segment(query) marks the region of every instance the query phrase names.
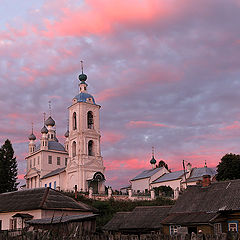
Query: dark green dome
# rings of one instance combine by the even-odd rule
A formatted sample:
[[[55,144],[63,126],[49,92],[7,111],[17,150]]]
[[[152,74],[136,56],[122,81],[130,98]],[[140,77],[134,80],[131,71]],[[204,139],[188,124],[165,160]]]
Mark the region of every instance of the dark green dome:
[[[83,73],[79,75],[79,79],[81,82],[85,82],[87,79],[87,75]]]
[[[156,159],[155,161],[154,155],[150,161],[150,164],[156,164]]]

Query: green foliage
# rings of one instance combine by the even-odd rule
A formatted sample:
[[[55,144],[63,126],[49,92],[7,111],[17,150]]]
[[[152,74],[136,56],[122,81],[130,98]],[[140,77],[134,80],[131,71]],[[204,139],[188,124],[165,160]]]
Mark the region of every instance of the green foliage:
[[[156,187],[154,188],[156,195],[160,195],[166,197],[172,197],[174,193],[173,189],[169,186],[159,186],[161,187]]]
[[[17,164],[16,157],[14,157],[14,150],[13,150],[11,142],[7,139],[0,149],[0,193],[7,192],[16,191],[18,183],[16,183],[17,179]]]
[[[216,179],[219,181],[227,180],[240,179],[240,155],[229,153],[222,157],[221,161],[218,165],[217,168],[217,172]]]
[[[98,229],[102,229],[100,228],[105,225],[113,216],[116,212],[127,212],[132,211],[135,207],[140,206],[155,206],[172,205],[176,202],[167,198],[159,197],[152,201],[133,201],[113,200],[115,199],[111,198],[108,200],[104,201],[94,200],[87,198],[81,194],[78,194],[77,199],[77,200],[87,204],[93,207],[98,210],[97,225]],[[65,194],[73,198],[74,198],[74,193],[70,192],[62,192]]]
[[[158,168],[164,167],[168,170],[169,170],[168,167],[168,165],[162,160],[160,160],[158,164],[155,166]]]

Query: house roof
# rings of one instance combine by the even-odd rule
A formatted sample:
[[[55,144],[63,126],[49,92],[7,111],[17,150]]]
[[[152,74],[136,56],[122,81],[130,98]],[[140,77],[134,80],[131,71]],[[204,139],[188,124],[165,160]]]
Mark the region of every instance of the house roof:
[[[0,212],[6,212],[21,211],[41,209],[64,210],[76,210],[84,212],[93,211],[93,208],[81,202],[78,202],[71,198],[57,191],[50,188],[33,188],[35,189],[30,189],[0,194]]]
[[[103,228],[103,230],[110,231],[117,231],[119,230],[122,223],[124,223],[127,219],[129,214],[131,214],[131,212],[117,212],[113,217]]]
[[[47,174],[42,177],[41,179],[44,179],[58,174],[64,171],[65,171],[66,167],[62,167],[64,168],[59,168],[55,170],[54,170]]]
[[[162,182],[175,180],[181,178],[183,176],[184,172],[183,170],[179,170],[181,171],[170,172],[172,173],[167,173],[159,177],[159,178],[152,182],[153,183],[158,183]]]
[[[25,218],[29,218],[29,219],[33,218],[33,216],[29,214],[25,213],[18,213],[14,215],[11,217],[16,217]]]
[[[172,206],[140,206],[142,207],[137,207],[131,212],[122,213],[118,213],[104,226],[104,230],[112,231],[125,230],[137,230],[141,229],[142,230],[146,229],[148,230],[161,228],[161,222],[167,215],[171,207]]]
[[[148,170],[146,170],[142,172],[132,179],[130,180],[133,181],[140,179],[147,178],[148,178],[152,176],[159,171],[163,169],[163,167],[159,168],[156,168]]]
[[[218,212],[222,210],[240,210],[240,179],[236,180],[217,182],[213,182],[210,186],[206,187],[198,186],[200,185],[189,186],[182,195],[181,194],[175,204],[170,211],[170,213],[191,213],[195,212],[195,213],[199,212],[214,213]]]
[[[120,229],[124,229],[128,230],[133,229],[158,229],[162,227],[161,222],[167,215],[172,206],[142,206],[140,207],[136,207],[133,211],[133,212],[128,215],[127,214],[127,219],[121,224]]]
[[[199,223],[197,224],[203,223],[207,223],[214,219],[214,218],[220,214],[216,213],[207,213],[203,212],[197,213],[199,212],[196,212],[192,213],[175,213],[171,214],[164,219],[161,223],[164,224],[182,224],[180,225],[189,224],[194,224]]]
[[[206,167],[198,168],[193,168],[190,176],[187,180],[187,181],[191,181],[197,179],[195,180],[202,179],[202,176],[206,175],[210,175],[211,177],[216,175],[217,171],[216,173],[216,169],[212,168],[209,168],[205,166]]]
[[[62,223],[73,222],[77,222],[94,218],[98,215],[96,214],[84,214],[80,215],[66,216],[61,216],[49,218],[37,219],[33,219],[25,222],[28,223],[30,225],[36,225],[41,224],[39,225],[55,224]]]

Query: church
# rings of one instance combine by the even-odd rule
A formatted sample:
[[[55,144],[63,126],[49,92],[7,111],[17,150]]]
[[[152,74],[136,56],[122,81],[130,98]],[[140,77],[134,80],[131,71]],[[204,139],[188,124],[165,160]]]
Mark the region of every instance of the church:
[[[65,142],[64,146],[59,142],[57,138],[55,122],[51,115],[44,121],[41,133],[40,144],[35,142],[37,141],[32,128],[32,133],[28,136],[29,142],[29,152],[26,158],[27,164],[27,172],[25,176],[27,189],[31,188],[48,187],[59,190],[70,191],[76,190],[86,192],[92,187],[94,193],[100,193],[105,191],[104,181],[105,182],[103,159],[101,155],[100,140],[100,121],[99,117],[100,105],[96,104],[94,97],[87,92],[87,75],[83,74],[83,67],[82,72],[79,76],[79,94],[74,97],[71,104],[68,108],[69,114],[69,124],[67,132],[65,134]]]

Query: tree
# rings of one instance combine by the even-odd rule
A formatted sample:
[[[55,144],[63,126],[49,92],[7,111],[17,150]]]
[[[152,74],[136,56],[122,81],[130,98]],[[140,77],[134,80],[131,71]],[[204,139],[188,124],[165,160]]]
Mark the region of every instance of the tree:
[[[216,179],[219,181],[236,179],[240,179],[240,155],[229,153],[222,157],[221,161],[217,166],[217,172]]]
[[[7,139],[0,149],[0,193],[7,192],[9,192],[17,190],[17,187],[18,183],[16,183],[17,179],[17,164],[16,157],[14,157],[14,150],[13,150],[11,142]]]
[[[156,195],[160,195],[166,197],[172,197],[174,193],[173,189],[169,186],[161,186],[157,187],[154,187],[154,188]]]
[[[168,165],[162,160],[160,160],[156,167],[159,168],[164,167],[168,170],[169,170],[168,167]]]

